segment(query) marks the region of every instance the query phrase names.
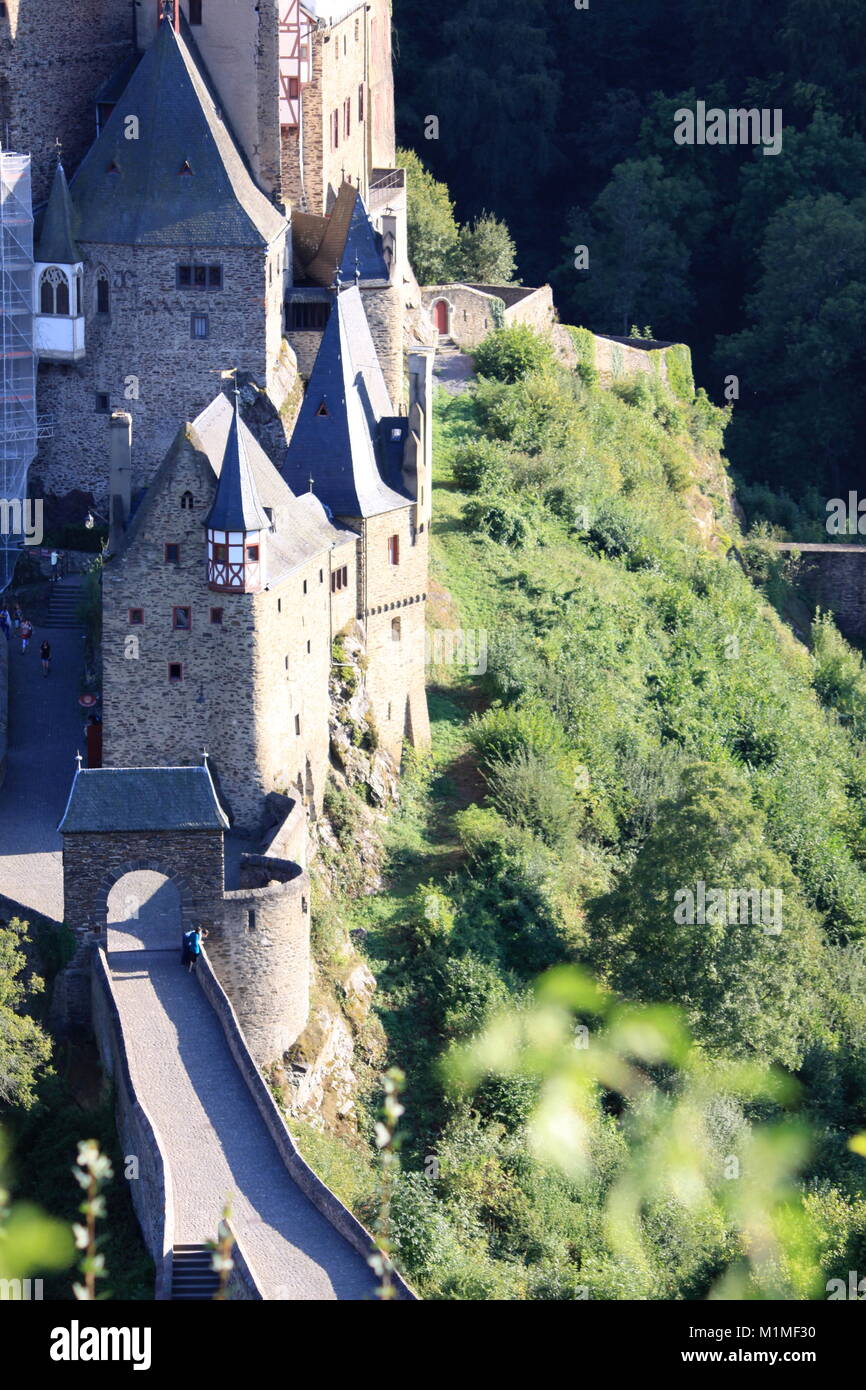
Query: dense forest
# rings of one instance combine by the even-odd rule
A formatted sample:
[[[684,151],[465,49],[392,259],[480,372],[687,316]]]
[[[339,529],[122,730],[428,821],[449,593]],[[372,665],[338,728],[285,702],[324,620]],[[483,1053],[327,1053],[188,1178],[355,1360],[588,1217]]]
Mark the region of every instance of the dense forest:
[[[866,412],[863,322],[866,300],[866,11],[860,0],[744,0],[737,4],[707,5],[700,0],[594,0],[585,8],[546,5],[537,0],[469,0],[457,7],[396,0],[398,135],[451,190],[462,222],[491,211],[508,224],[518,247],[518,273],[525,283],[553,282],[562,319],[619,335],[633,324],[650,325],[658,338],[691,344],[698,381],[722,404],[726,377],[737,376],[738,402],[726,441],[748,510],[806,531],[824,523],[824,500],[857,485]],[[717,107],[781,109],[785,139],[777,156],[745,145],[689,146],[674,143],[674,112],[700,100]],[[588,247],[589,270],[576,270],[574,247]]]

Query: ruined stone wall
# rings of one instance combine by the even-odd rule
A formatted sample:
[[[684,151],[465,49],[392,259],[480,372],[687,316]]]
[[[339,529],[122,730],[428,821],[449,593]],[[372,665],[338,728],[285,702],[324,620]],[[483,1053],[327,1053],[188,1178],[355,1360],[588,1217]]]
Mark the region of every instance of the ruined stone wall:
[[[165,874],[176,886],[180,895],[184,930],[208,914],[215,900],[221,898],[224,882],[223,838],[220,830],[201,831],[147,832],[86,832],[64,835],[63,858],[64,886],[64,921],[77,932],[105,930],[108,896],[114,884],[127,872],[144,868]]]
[[[0,130],[5,148],[32,154],[33,199],[36,204],[47,198],[57,158],[56,141],[61,140],[67,173],[72,174],[96,136],[95,94],[100,86],[134,54],[132,7],[128,0],[79,0],[72,6],[65,0],[8,0],[0,17]]]
[[[213,398],[219,388],[219,371],[236,365],[267,389],[276,382],[281,334],[282,300],[281,274],[286,254],[285,237],[269,249],[143,248],[87,245],[84,294],[88,356],[74,366],[40,364],[37,387],[39,410],[55,423],[52,436],[42,441],[32,472],[47,494],[61,496],[75,488],[90,492],[104,509],[107,502],[108,417],[97,409],[97,393],[107,394],[109,409],[124,408],[133,416],[133,489],[147,485],[183,421],[194,418]],[[223,265],[223,288],[218,292],[177,289],[176,264],[193,260]],[[97,276],[104,268],[110,283],[110,314],[96,314]],[[207,314],[210,335],[204,340],[192,339],[191,315]]]
[[[368,666],[364,683],[373,705],[382,748],[399,763],[405,735],[415,747],[424,747],[430,742],[425,683],[425,635],[428,559],[428,531],[414,531],[415,506],[367,519],[363,524],[361,594]],[[400,556],[398,565],[389,564],[388,539],[396,534],[399,538]]]
[[[310,946],[309,877],[303,872],[290,881],[257,888],[243,888],[226,892],[213,922],[207,942],[208,955],[223,988],[227,991],[252,1052],[260,1066],[280,1058],[305,1028],[309,1010]]]

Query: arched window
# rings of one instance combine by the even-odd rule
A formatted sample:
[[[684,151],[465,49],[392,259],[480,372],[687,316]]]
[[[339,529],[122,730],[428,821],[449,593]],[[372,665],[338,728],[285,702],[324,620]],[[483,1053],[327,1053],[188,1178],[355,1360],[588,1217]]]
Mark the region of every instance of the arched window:
[[[70,315],[70,294],[68,281],[64,273],[57,267],[50,267],[42,273],[40,284],[40,313],[48,315]]]
[[[190,491],[186,491],[182,494],[180,503],[181,509],[188,510],[192,510],[194,505],[194,500],[193,495]]]
[[[393,641],[401,641],[401,619],[399,618],[393,618],[391,624],[391,635]]]
[[[101,270],[97,273],[96,288],[96,305],[97,313],[106,315],[110,313],[110,286],[108,274],[106,270]]]

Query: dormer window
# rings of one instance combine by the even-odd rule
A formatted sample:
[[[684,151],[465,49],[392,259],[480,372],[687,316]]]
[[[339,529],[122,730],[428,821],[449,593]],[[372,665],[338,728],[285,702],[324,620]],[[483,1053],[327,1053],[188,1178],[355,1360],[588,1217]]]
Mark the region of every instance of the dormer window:
[[[115,161],[111,161],[107,168],[107,173],[110,175],[115,176],[119,175],[120,171],[118,166]]]
[[[327,417],[329,413],[326,405],[323,400],[319,405],[316,411],[316,415],[320,417]]]
[[[69,282],[63,271],[54,265],[43,271],[40,282],[40,313],[47,315],[59,315],[70,316],[70,295]]]
[[[193,171],[191,166],[188,161],[184,161],[179,171],[180,176],[192,176]]]

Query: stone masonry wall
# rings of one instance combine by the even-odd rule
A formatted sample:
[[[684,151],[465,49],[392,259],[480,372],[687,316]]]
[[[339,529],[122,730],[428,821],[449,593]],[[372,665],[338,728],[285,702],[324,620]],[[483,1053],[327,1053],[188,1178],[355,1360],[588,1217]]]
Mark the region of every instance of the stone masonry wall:
[[[238,824],[254,831],[262,817],[264,798],[271,791],[297,792],[314,813],[321,810],[329,749],[327,693],[330,670],[332,625],[331,567],[348,569],[347,596],[356,593],[356,542],[352,540],[312,558],[277,585],[257,594],[224,594],[208,588],[204,522],[211,504],[216,481],[206,459],[187,440],[177,449],[165,484],[129,544],[104,567],[103,684],[105,766],[196,765],[207,747],[222,798]],[[191,629],[173,630],[173,608],[191,608]],[[336,620],[344,627],[352,604],[340,595],[335,604]],[[178,565],[165,563],[163,546],[171,541],[181,547]],[[169,683],[168,663],[182,663],[183,680]],[[144,624],[130,625],[130,609],[143,608]],[[180,498],[186,490],[193,494],[192,509],[181,509]],[[222,609],[222,623],[211,622],[212,609]]]
[[[425,637],[428,558],[428,531],[416,532],[413,545],[413,529],[415,505],[364,521],[361,591],[368,663],[366,689],[374,705],[376,722],[382,747],[399,763],[406,733],[415,746],[424,748],[430,740],[425,684]],[[388,539],[395,534],[400,538],[400,558],[397,566],[388,563]],[[366,585],[362,576],[366,565]]]
[[[261,1066],[282,1057],[306,1026],[309,1008],[310,950],[309,877],[304,873],[285,883],[276,883],[256,889],[226,891],[222,908],[213,920],[207,943],[208,954],[219,980],[229,995],[253,1055]]]
[[[39,203],[47,197],[57,158],[56,141],[61,140],[67,173],[72,174],[96,136],[95,94],[100,86],[134,54],[132,7],[128,0],[79,0],[72,6],[65,0],[7,0],[0,21],[0,126],[4,147],[33,155],[33,203]]]
[[[221,897],[224,883],[223,841],[221,830],[208,831],[75,833],[64,835],[63,863],[64,879],[64,920],[75,931],[103,931],[106,921],[108,895],[115,882],[132,869],[146,868],[166,874],[179,890],[184,929],[209,912],[216,898]]]
[[[776,549],[785,552],[794,552],[800,555],[799,582],[811,604],[833,614],[840,631],[848,638],[862,640],[866,635],[866,546],[829,543],[810,544],[789,542],[776,544]]]
[[[361,286],[361,294],[365,311],[381,368],[395,414],[400,414],[406,398],[404,358],[403,304],[400,287],[395,283],[383,287]]]
[[[75,488],[91,492],[104,510],[107,499],[108,467],[108,416],[97,411],[97,392],[108,395],[110,409],[127,409],[133,416],[133,487],[142,487],[151,479],[183,421],[196,417],[219,390],[219,371],[237,365],[267,389],[272,386],[281,339],[282,277],[286,251],[284,236],[267,251],[263,249],[148,248],[87,245],[85,271],[86,359],[72,366],[40,364],[37,389],[39,409],[54,422],[53,436],[42,441],[30,474],[48,494],[60,496]],[[176,289],[176,264],[194,259],[223,265],[223,289],[215,293]],[[110,314],[96,314],[97,272],[107,270],[111,289]],[[191,314],[209,315],[209,338],[195,341],[191,335]]]

